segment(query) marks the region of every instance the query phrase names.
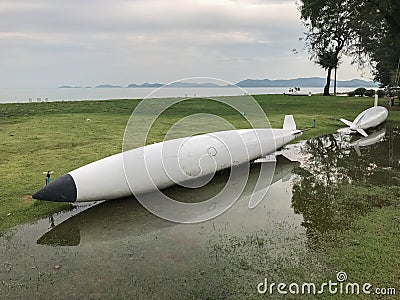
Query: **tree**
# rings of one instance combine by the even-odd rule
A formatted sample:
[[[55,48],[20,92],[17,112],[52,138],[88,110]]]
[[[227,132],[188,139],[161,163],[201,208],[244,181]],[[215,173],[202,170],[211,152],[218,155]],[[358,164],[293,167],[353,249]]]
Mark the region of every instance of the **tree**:
[[[354,0],[350,8],[353,12],[353,16],[352,25],[358,36],[360,41],[360,51],[367,55],[372,63],[374,70],[374,80],[380,82],[382,86],[391,85],[396,85],[396,74],[400,57],[400,1],[396,0]]]
[[[369,61],[372,67],[375,81],[380,82],[382,86],[398,84],[398,68],[400,57],[400,0],[334,0],[330,1],[314,0],[301,0],[300,4],[301,17],[307,27],[306,38],[309,51],[313,60],[327,70],[329,79],[332,65],[321,64],[321,57],[331,56],[339,61],[340,55],[345,54],[350,56],[362,66]],[[323,94],[326,94],[327,86]]]
[[[324,91],[324,95],[329,95],[331,76],[332,70],[338,68],[341,55],[351,52],[356,40],[356,36],[351,24],[351,12],[348,8],[350,1],[336,0],[327,1],[319,0],[300,0],[300,7],[301,17],[307,30],[305,34],[306,45],[311,56],[311,59],[327,71],[327,79]]]

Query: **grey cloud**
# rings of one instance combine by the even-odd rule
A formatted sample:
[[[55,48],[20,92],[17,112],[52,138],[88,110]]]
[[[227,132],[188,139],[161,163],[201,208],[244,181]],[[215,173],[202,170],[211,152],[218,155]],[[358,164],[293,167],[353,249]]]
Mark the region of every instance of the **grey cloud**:
[[[79,78],[87,78],[85,84],[93,85],[99,82],[122,80],[126,82],[137,81],[167,81],[178,76],[199,75],[222,76],[229,80],[242,79],[256,73],[261,75],[262,69],[261,64],[265,63],[271,77],[280,72],[276,67],[271,67],[272,59],[286,61],[299,58],[290,53],[290,49],[302,47],[297,41],[303,30],[293,1],[241,0],[141,0],[132,1],[116,0],[111,1],[99,0],[80,1],[40,0],[33,1],[21,0],[17,1],[3,0],[0,4],[0,54],[5,62],[2,67],[4,72],[0,73],[0,81],[11,85],[15,83],[23,85],[27,82],[39,82],[38,84],[58,85]],[[36,74],[34,79],[29,81],[30,76],[39,68],[51,71],[52,76]],[[304,65],[311,64],[305,59]],[[280,69],[286,67],[281,63]]]
[[[70,1],[65,3],[58,1],[45,1],[41,0],[34,6],[28,3],[26,7],[20,3],[17,7],[7,9],[7,4],[0,12],[2,31],[21,32],[37,32],[37,31],[66,33],[71,32],[87,32],[91,33],[102,32],[163,32],[177,29],[232,30],[248,30],[252,29],[268,31],[272,27],[288,28],[298,25],[298,20],[293,17],[293,12],[280,14],[287,4],[261,4],[245,5],[246,1],[237,1],[229,5],[192,4],[203,1],[182,1],[178,0],[170,1],[104,1]]]

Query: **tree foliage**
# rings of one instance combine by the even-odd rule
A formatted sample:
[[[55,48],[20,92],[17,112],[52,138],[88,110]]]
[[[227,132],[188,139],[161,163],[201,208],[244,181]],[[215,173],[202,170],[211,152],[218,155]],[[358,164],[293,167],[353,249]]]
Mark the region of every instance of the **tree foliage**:
[[[353,21],[353,25],[360,39],[360,49],[368,55],[374,67],[374,72],[375,80],[380,82],[383,85],[391,85],[396,84],[395,80],[400,54],[400,0],[354,0],[352,9],[356,12],[356,17]]]
[[[400,56],[400,0],[333,0],[329,1],[317,0],[300,0],[301,17],[305,24],[307,31],[305,35],[308,48],[312,58],[315,62],[328,71],[328,77],[332,66],[326,58],[330,56],[337,59],[337,66],[342,53],[352,57],[355,61],[362,65],[369,60],[373,68],[375,80],[383,85],[396,84],[396,73]],[[331,60],[333,65],[336,60]]]
[[[331,72],[339,66],[341,55],[351,52],[355,45],[356,37],[355,33],[350,23],[351,18],[349,9],[350,1],[336,0],[327,1],[317,0],[301,0],[300,5],[301,17],[306,28],[305,37],[307,47],[311,55],[311,59],[327,71],[327,81],[324,90],[324,95],[329,95],[329,91],[331,78]]]

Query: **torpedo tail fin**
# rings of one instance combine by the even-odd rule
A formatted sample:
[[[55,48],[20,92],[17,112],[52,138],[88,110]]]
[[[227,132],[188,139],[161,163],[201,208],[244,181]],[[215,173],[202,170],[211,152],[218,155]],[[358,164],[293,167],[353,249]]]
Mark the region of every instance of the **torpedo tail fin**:
[[[353,122],[347,120],[343,118],[342,118],[339,120],[348,126],[351,127],[353,123]]]
[[[296,130],[296,125],[295,121],[293,117],[293,115],[285,115],[284,123],[283,125],[283,129],[288,130]]]
[[[368,137],[368,135],[363,129],[359,128],[358,130],[357,128],[357,132],[364,136],[364,137]]]
[[[376,92],[375,96],[374,107],[377,107],[378,105],[378,95]]]

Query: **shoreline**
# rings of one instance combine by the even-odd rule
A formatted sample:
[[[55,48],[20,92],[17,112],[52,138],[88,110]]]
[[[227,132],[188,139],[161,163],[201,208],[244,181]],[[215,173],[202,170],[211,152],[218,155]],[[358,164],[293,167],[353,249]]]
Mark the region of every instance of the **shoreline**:
[[[40,98],[40,102],[45,102],[46,97],[49,102],[59,101],[57,102],[82,101],[99,101],[108,100],[131,99],[143,99],[150,95],[154,98],[183,97],[211,97],[252,95],[269,94],[281,95],[289,90],[284,87],[267,87],[263,88],[255,87],[246,88],[232,87],[224,87],[222,88],[165,88],[161,89],[149,88],[119,88],[67,89],[54,88],[50,89],[0,89],[0,104],[5,103],[29,103],[30,98],[32,103],[38,103],[37,99]],[[306,93],[310,92],[315,95],[321,94],[324,88],[318,87],[305,87],[301,89]],[[337,93],[342,92],[346,93],[356,88],[339,88]]]

